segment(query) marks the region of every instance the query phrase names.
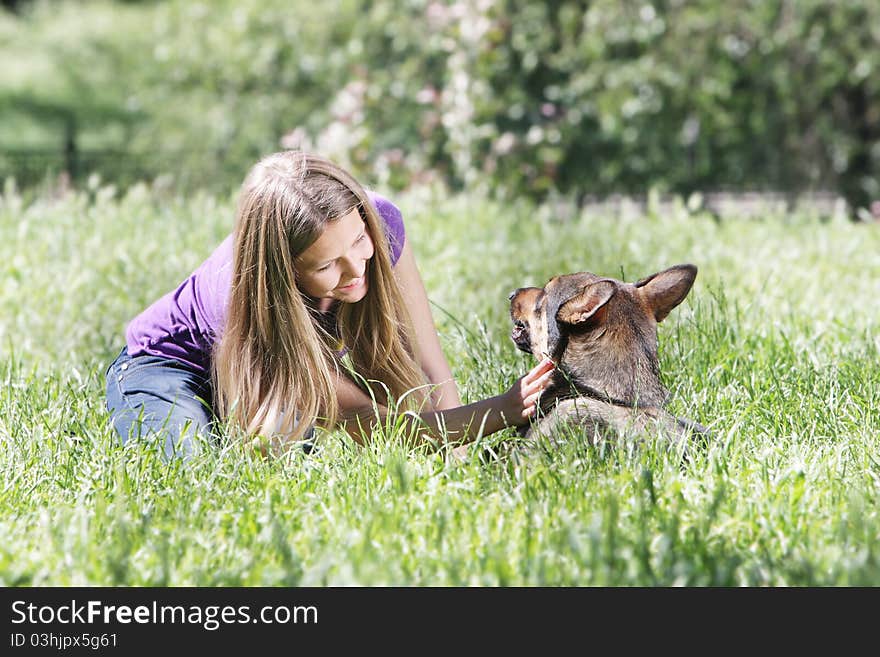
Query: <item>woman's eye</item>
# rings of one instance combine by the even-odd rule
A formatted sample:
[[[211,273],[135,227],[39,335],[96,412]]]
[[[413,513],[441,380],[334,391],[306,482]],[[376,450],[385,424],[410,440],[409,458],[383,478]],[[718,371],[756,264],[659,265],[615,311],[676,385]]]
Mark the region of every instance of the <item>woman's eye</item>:
[[[324,272],[329,270],[331,265],[331,262],[327,264],[320,267],[315,270],[317,272]]]
[[[364,241],[366,238],[366,233],[364,233],[360,235],[356,241],[356,243],[360,243]]]

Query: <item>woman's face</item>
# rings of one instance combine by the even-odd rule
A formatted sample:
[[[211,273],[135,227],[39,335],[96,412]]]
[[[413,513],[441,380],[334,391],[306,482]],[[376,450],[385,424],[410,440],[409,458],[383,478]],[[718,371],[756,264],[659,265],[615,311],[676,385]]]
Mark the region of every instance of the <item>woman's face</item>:
[[[335,301],[353,303],[363,299],[368,290],[367,263],[374,253],[374,245],[358,209],[354,208],[348,214],[329,222],[317,240],[312,244],[296,259],[295,266],[299,288],[304,293],[318,300],[318,310],[327,311]]]

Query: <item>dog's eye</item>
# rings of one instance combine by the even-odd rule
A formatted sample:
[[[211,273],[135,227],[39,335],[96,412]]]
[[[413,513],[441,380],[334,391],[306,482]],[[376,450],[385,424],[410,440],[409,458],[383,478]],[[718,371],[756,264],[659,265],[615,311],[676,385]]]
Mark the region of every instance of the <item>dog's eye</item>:
[[[518,292],[515,290],[508,295],[508,301],[511,301],[516,294]]]

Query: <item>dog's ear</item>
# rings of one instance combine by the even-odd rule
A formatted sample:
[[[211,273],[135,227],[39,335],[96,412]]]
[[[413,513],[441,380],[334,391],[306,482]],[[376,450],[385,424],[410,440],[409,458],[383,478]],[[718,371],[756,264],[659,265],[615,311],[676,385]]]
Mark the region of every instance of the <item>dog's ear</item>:
[[[616,290],[616,286],[611,280],[601,280],[585,286],[576,294],[562,304],[557,312],[556,318],[558,322],[574,325],[585,322],[592,317],[611,299]]]
[[[660,322],[668,315],[670,311],[682,302],[689,292],[695,280],[697,273],[697,268],[691,264],[680,264],[656,273],[635,283],[635,287],[639,288],[654,315],[656,321]]]

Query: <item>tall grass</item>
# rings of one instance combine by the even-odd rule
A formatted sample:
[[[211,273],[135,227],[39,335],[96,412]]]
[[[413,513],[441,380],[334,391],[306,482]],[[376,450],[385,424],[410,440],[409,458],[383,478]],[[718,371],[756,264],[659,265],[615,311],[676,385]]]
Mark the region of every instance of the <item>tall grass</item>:
[[[530,365],[508,339],[507,294],[516,287],[543,283],[554,274],[585,270],[632,280],[679,262],[694,262],[700,270],[693,292],[659,328],[663,378],[673,394],[672,410],[711,426],[716,438],[684,463],[660,444],[588,446],[575,438],[524,460],[480,458],[515,438],[510,431],[483,439],[464,464],[442,452],[403,447],[394,428],[363,449],[337,433],[324,436],[319,454],[260,460],[229,444],[186,463],[164,463],[147,444],[118,448],[109,429],[103,399],[103,370],[121,346],[125,322],[196,267],[232,227],[232,197],[167,197],[142,185],[122,194],[95,183],[78,194],[25,199],[8,184],[0,201],[0,473],[0,583],[7,585],[880,585],[880,410],[879,377],[880,227],[812,216],[809,212],[719,222],[675,207],[631,213],[498,204],[466,196],[450,197],[423,191],[398,198],[434,309],[443,345],[467,401],[500,392]]]

